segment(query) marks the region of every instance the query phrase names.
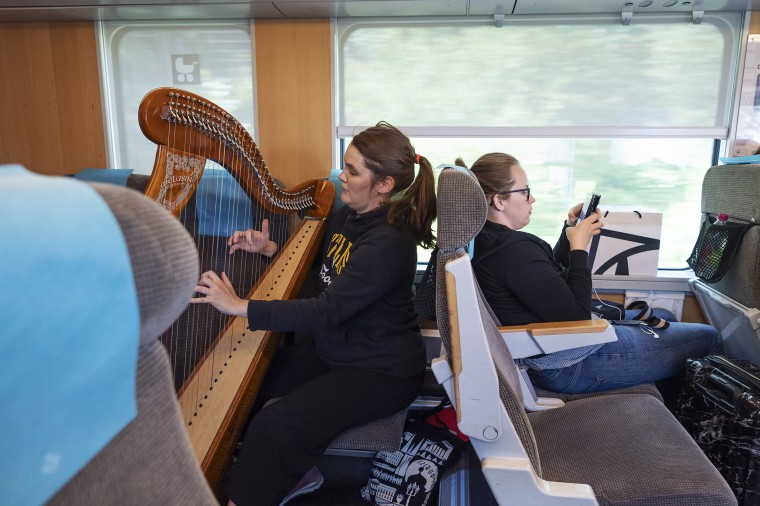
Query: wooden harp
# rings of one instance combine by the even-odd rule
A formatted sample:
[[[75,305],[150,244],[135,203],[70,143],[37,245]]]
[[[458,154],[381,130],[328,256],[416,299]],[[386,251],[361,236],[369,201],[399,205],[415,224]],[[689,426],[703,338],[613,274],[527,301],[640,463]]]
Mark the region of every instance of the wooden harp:
[[[222,108],[199,96],[179,89],[160,88],[147,93],[139,108],[139,124],[145,136],[158,145],[155,163],[144,193],[180,218],[193,235],[199,250],[202,270],[224,271],[233,279],[238,295],[254,299],[288,299],[296,296],[316,254],[324,231],[325,220],[332,207],[335,189],[327,179],[311,180],[290,189],[282,188],[270,174],[258,148],[243,126]],[[216,488],[241,432],[278,341],[274,333],[248,330],[246,318],[228,318],[204,303],[189,307],[162,338],[168,349],[175,371],[180,409],[195,455],[212,488]],[[197,195],[207,160],[215,162],[233,179],[254,205],[253,215],[264,213],[272,220],[285,215],[289,236],[286,240],[274,237],[281,249],[270,263],[257,254],[227,254],[226,237],[200,234],[195,212],[202,203]],[[231,214],[221,200],[217,209],[220,214]],[[237,256],[253,261],[233,263]]]

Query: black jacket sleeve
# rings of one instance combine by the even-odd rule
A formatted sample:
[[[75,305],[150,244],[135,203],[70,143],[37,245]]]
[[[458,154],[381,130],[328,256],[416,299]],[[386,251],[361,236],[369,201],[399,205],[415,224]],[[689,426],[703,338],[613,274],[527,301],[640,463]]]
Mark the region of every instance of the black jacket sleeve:
[[[571,251],[567,256],[568,270],[563,273],[558,271],[548,252],[538,244],[531,242],[521,242],[518,247],[505,248],[511,258],[505,260],[505,276],[503,281],[510,291],[528,310],[542,321],[584,320],[591,317],[591,275],[588,266],[588,253],[583,250]]]
[[[416,255],[416,251],[405,246],[398,235],[394,238],[379,233],[371,235],[363,242],[361,247],[352,252],[350,260],[339,275],[318,296],[313,298],[278,301],[249,301],[248,310],[249,325],[251,329],[282,331],[293,331],[316,330],[335,326],[347,320],[378,300],[385,294],[408,279],[409,273],[405,272],[405,265],[415,265],[414,259],[406,258],[409,254]]]
[[[568,226],[566,222],[564,222],[561,233],[553,249],[554,259],[567,269],[570,265],[569,255],[570,251],[570,245],[566,233]]]

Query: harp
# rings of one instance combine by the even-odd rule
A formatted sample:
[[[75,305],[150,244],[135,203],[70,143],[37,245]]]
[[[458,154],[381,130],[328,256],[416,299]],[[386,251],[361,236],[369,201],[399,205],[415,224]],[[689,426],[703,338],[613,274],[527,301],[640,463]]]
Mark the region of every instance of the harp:
[[[139,124],[145,136],[158,145],[154,166],[144,193],[181,219],[194,237],[203,270],[225,271],[231,279],[239,296],[251,299],[288,299],[297,295],[320,244],[326,218],[331,210],[335,189],[327,179],[311,180],[290,189],[283,188],[270,174],[256,144],[240,123],[221,108],[201,97],[180,89],[160,88],[147,93],[139,108]],[[162,338],[173,364],[180,408],[195,455],[211,486],[216,487],[243,427],[278,341],[278,336],[272,332],[250,331],[245,318],[227,317],[204,303],[190,306]],[[224,201],[207,203],[199,190],[208,159],[218,165],[236,188],[242,190],[251,202],[254,226],[260,226],[257,217],[268,217],[270,224],[279,223],[289,238],[272,236],[281,249],[269,263],[261,255],[236,252],[233,256],[227,253],[226,236],[200,233],[195,211],[202,205],[214,215],[236,214]]]

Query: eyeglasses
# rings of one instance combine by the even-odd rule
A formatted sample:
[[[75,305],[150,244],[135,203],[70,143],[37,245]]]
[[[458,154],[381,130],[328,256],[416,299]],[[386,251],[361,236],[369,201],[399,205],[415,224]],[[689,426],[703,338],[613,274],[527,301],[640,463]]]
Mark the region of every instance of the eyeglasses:
[[[524,188],[505,192],[499,196],[514,193],[522,193],[526,195],[526,201],[529,201],[531,196],[531,191],[529,185]]]

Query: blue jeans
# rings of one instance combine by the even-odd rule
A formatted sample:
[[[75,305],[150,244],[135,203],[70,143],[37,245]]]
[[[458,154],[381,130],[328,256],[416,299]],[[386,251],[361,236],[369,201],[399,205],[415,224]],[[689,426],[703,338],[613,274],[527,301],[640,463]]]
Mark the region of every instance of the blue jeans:
[[[539,371],[529,370],[529,375],[535,384],[547,390],[563,393],[583,393],[609,390],[658,381],[677,375],[683,368],[686,359],[722,353],[722,338],[714,327],[702,324],[677,322],[669,311],[655,309],[655,315],[672,322],[667,329],[651,329],[633,325],[616,325],[615,329],[618,340],[605,344],[594,353],[576,364],[564,368]],[[630,312],[626,317],[632,317]]]

